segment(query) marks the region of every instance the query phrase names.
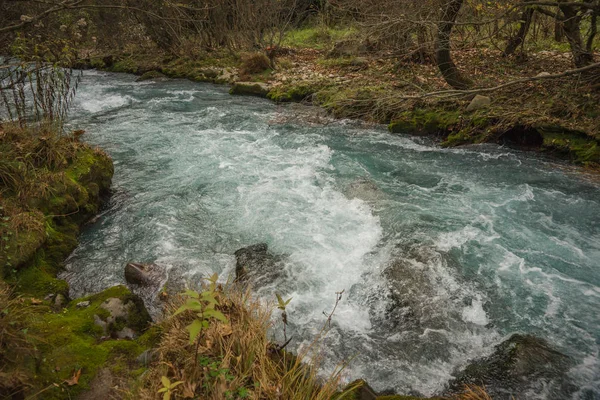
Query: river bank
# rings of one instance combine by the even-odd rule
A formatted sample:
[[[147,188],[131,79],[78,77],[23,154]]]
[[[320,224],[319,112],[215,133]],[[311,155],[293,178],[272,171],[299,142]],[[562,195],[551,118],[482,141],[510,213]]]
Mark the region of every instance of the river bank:
[[[322,107],[337,118],[351,118],[379,124],[387,124],[391,133],[405,133],[435,137],[444,148],[476,143],[496,143],[519,149],[540,152],[596,171],[600,163],[599,127],[600,109],[600,94],[588,88],[574,76],[554,80],[530,82],[483,94],[474,101],[475,94],[458,97],[436,96],[418,97],[423,94],[443,90],[445,86],[434,65],[396,62],[370,51],[359,43],[347,41],[337,45],[331,50],[298,47],[282,48],[275,60],[275,68],[271,67],[265,56],[259,53],[236,54],[218,51],[207,54],[205,58],[174,58],[165,54],[143,53],[90,56],[77,66],[85,68],[95,68],[141,75],[141,79],[158,79],[162,76],[231,85],[231,93],[264,97],[279,103],[302,102]],[[541,52],[532,56],[527,63],[521,64],[486,49],[456,51],[467,75],[478,77],[478,87],[494,86],[511,80],[545,74],[558,68],[568,70],[570,61],[568,54],[557,52]],[[506,76],[503,71],[516,68],[518,75]],[[580,91],[572,89],[581,85]]]

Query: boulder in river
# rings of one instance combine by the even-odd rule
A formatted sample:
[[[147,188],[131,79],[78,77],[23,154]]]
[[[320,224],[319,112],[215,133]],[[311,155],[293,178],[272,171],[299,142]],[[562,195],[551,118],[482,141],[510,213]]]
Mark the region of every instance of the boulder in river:
[[[507,340],[496,346],[494,352],[489,356],[475,361],[458,374],[449,384],[449,389],[451,393],[460,391],[466,385],[482,385],[496,399],[509,399],[513,396],[521,395],[537,381],[542,380],[546,382],[542,385],[547,388],[550,381],[556,380],[559,386],[553,392],[559,391],[558,398],[567,398],[569,393],[572,389],[568,383],[564,381],[567,371],[572,364],[570,358],[556,350],[545,340],[532,335],[514,334]]]
[[[268,251],[268,245],[264,243],[260,243],[237,250],[234,254],[236,258],[236,281],[250,281],[254,284],[268,284],[280,278],[285,275],[284,264],[282,258],[273,254]]]
[[[162,307],[158,298],[158,295],[167,281],[167,270],[162,266],[155,264],[129,263],[125,265],[124,273],[125,279],[133,293],[140,297],[143,301],[150,314],[154,318],[158,316]]]
[[[378,187],[376,183],[369,179],[365,178],[359,178],[350,183],[344,190],[344,194],[350,199],[357,198],[367,202],[374,202],[384,198],[384,192]]]
[[[259,82],[237,82],[232,85],[230,90],[230,94],[235,95],[241,95],[254,96],[266,98],[270,90],[270,88],[267,84]]]

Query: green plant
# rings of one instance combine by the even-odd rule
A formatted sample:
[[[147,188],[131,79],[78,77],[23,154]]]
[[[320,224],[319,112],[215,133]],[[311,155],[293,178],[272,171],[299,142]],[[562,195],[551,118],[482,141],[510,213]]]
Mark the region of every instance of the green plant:
[[[177,315],[186,311],[191,311],[195,313],[198,318],[194,319],[186,328],[189,332],[189,338],[190,344],[196,343],[196,353],[197,355],[199,342],[197,340],[202,330],[209,327],[211,319],[217,320],[227,324],[228,321],[224,314],[215,308],[219,304],[217,286],[218,275],[215,274],[208,278],[209,284],[208,289],[202,292],[197,292],[190,290],[183,293],[187,298],[185,302],[173,315]]]
[[[175,390],[176,387],[184,383],[183,381],[178,381],[171,383],[168,377],[164,376],[162,376],[161,381],[163,385],[163,389],[162,387],[158,392],[159,393],[164,393],[163,398],[163,400],[170,400],[172,394]]]
[[[277,292],[276,296],[278,303],[278,304],[277,308],[282,311],[283,333],[284,331],[284,341],[287,345],[287,334],[286,330],[288,322],[287,320],[287,316],[286,307],[290,302],[293,298],[289,298],[285,302],[282,297]]]

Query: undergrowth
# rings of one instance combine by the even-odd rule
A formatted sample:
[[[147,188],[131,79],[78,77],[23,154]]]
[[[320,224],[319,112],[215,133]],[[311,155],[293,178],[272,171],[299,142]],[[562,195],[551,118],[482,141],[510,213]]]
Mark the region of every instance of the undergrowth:
[[[185,306],[163,323],[163,337],[158,349],[159,360],[148,372],[144,380],[143,386],[134,397],[143,399],[168,398],[237,399],[342,399],[342,393],[338,392],[341,378],[341,368],[336,369],[328,378],[323,380],[317,376],[318,361],[309,361],[307,350],[295,356],[268,340],[268,332],[272,325],[271,312],[247,290],[236,285],[214,286],[214,281],[201,293],[189,297],[185,304],[189,304],[191,299],[209,299],[214,311],[201,317]],[[201,326],[191,330],[191,326],[199,324],[198,317],[202,319]],[[207,317],[215,312],[218,317]]]

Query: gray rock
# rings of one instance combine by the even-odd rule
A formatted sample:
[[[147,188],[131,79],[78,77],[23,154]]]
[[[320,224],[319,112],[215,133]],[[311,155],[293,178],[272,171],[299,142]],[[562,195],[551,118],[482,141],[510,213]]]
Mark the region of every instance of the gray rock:
[[[344,193],[349,199],[357,198],[369,202],[373,202],[384,198],[384,194],[374,182],[368,179],[364,178],[359,178],[352,182],[345,188]]]
[[[146,350],[136,358],[136,362],[141,365],[145,367],[148,367],[153,361],[157,357],[157,353],[156,349],[149,349],[147,350]]]
[[[268,250],[268,245],[264,243],[260,243],[240,249],[235,252],[236,262],[236,281],[250,281],[254,284],[267,284],[272,282],[285,276],[284,264],[282,258],[271,254]]]
[[[109,314],[104,318],[96,314],[94,316],[94,322],[97,326],[101,327],[105,336],[109,336],[120,339],[131,339],[135,338],[136,334],[144,330],[150,320],[150,317],[145,309],[141,299],[133,294],[130,294],[122,298],[112,297],[105,300],[99,307]]]
[[[54,299],[54,306],[58,308],[62,308],[67,304],[67,300],[64,295],[60,294],[57,294]],[[89,306],[89,301],[88,304]]]
[[[496,346],[494,351],[490,356],[474,361],[456,376],[449,384],[449,393],[458,392],[467,384],[482,385],[496,399],[509,398],[522,394],[539,380],[543,381],[543,385],[546,389],[553,385],[552,392],[558,395],[558,398],[568,398],[573,389],[572,385],[566,381],[567,371],[572,365],[572,359],[552,348],[546,340],[530,335],[514,334],[507,340]]]
[[[144,285],[150,282],[151,279],[147,271],[148,268],[146,264],[134,263],[128,263],[125,267],[124,273],[125,279],[128,283],[139,285]]]
[[[78,308],[85,308],[89,306],[90,305],[90,301],[83,301],[76,304],[77,309]]]
[[[476,95],[472,100],[468,106],[466,110],[467,111],[473,111],[487,107],[491,104],[491,98],[486,96],[478,95]]]
[[[121,339],[126,339],[131,340],[135,338],[135,333],[132,329],[128,327],[125,327],[120,330],[116,332],[115,333],[116,338]]]
[[[125,267],[124,272],[125,280],[127,281],[132,292],[141,298],[147,310],[157,319],[160,315],[162,306],[158,297],[163,287],[167,282],[168,278],[167,270],[160,265],[154,264],[128,263]]]

